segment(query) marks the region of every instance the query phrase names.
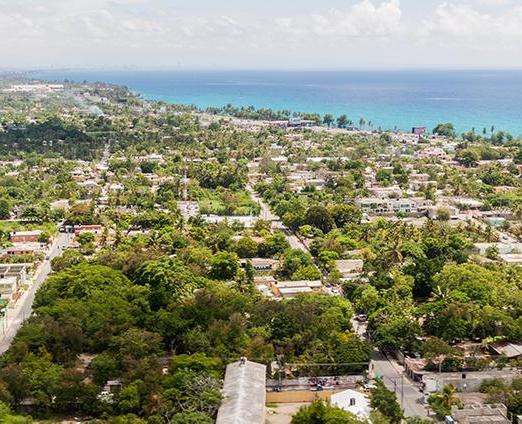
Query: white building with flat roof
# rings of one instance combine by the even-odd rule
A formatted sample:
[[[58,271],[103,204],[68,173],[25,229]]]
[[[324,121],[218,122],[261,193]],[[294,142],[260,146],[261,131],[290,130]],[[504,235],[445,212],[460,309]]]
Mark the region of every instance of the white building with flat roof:
[[[335,406],[353,414],[362,420],[368,420],[371,412],[370,401],[366,394],[350,389],[331,395],[330,399],[332,406]]]

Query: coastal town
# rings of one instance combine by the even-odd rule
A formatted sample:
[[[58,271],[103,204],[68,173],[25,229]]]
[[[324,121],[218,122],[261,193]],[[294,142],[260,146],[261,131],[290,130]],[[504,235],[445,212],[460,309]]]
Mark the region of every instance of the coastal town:
[[[522,139],[494,128],[475,128],[459,135],[451,123],[402,131],[377,128],[366,118],[283,112],[231,107],[202,109],[147,100],[117,85],[40,81],[16,74],[0,78],[0,409],[7,408],[14,422],[197,423],[301,424],[314,414],[334,414],[331,423],[451,424],[522,423]]]

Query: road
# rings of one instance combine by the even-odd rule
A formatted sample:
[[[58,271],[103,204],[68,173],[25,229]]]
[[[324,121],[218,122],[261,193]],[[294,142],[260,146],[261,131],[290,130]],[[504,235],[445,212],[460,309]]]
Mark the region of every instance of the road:
[[[308,248],[293,232],[284,225],[279,217],[271,212],[270,208],[253,188],[250,184],[247,184],[246,189],[250,194],[252,200],[256,202],[260,205],[261,210],[260,214],[260,218],[272,222],[272,229],[276,229],[282,231],[289,244],[292,249],[296,249],[308,252]]]
[[[381,377],[387,388],[395,392],[398,400],[405,412],[405,416],[412,417],[416,416],[427,418],[427,411],[423,401],[423,394],[415,384],[407,378],[402,367],[394,360],[390,360],[381,353],[376,348],[373,352],[370,367],[374,377]]]
[[[32,313],[32,307],[36,292],[45,280],[51,271],[51,259],[62,254],[65,248],[68,247],[70,240],[70,234],[60,233],[54,240],[48,253],[47,257],[37,270],[33,282],[30,286],[28,291],[22,295],[14,309],[8,309],[6,320],[7,320],[5,331],[2,332],[0,339],[0,354],[3,354],[9,347],[16,334],[23,323]]]
[[[409,417],[419,416],[420,417],[427,417],[427,412],[423,403],[423,395],[415,384],[405,375],[403,367],[394,360],[390,360],[377,349],[374,349],[370,365],[371,375],[374,378],[378,376],[382,378],[387,388],[395,393],[400,404],[405,411],[405,415]],[[358,321],[354,316],[351,320],[353,331],[363,338],[367,336],[366,332],[367,326],[365,322]]]
[[[427,417],[427,411],[423,403],[423,396],[418,387],[407,378],[402,368],[396,361],[387,359],[380,351],[374,350],[371,361],[370,368],[374,377],[378,376],[382,377],[385,384],[389,389],[395,392],[400,403],[405,412],[405,416],[416,417]],[[292,248],[308,251],[308,249],[295,234],[282,224],[280,218],[272,213],[269,207],[259,195],[254,190],[250,184],[245,187],[250,194],[252,199],[260,205],[261,209],[260,215],[261,219],[272,221],[272,228],[281,230]],[[366,324],[352,319],[353,330],[363,338],[366,332]]]

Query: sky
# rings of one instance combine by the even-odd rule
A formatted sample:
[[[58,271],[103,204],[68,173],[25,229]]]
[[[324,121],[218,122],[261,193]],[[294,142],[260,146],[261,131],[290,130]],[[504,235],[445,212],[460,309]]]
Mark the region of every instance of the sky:
[[[213,0],[0,0],[0,69],[25,68],[113,68],[174,69],[314,69],[495,68],[522,68],[522,0]]]

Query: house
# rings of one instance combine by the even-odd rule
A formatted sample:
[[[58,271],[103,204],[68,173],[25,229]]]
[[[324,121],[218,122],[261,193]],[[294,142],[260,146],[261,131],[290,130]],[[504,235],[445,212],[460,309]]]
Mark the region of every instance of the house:
[[[425,388],[425,392],[432,393],[440,390],[446,385],[451,384],[460,392],[468,393],[473,392],[479,392],[481,386],[484,381],[494,379],[502,379],[506,384],[510,384],[512,380],[521,377],[520,371],[506,369],[504,370],[493,370],[481,371],[451,372],[438,373],[434,372],[420,371],[421,380]],[[419,381],[417,375],[414,380]]]
[[[12,232],[10,235],[10,241],[13,243],[19,243],[38,242],[39,239],[43,231],[39,230],[35,230],[33,231],[24,231]]]
[[[376,197],[360,198],[356,200],[356,205],[360,207],[365,214],[395,214],[399,213],[410,214],[421,214],[426,212],[430,206],[432,206],[433,202],[429,200],[421,198],[388,199]]]
[[[15,277],[17,281],[18,286],[25,284],[27,273],[27,267],[32,264],[0,264],[0,278],[9,277]]]
[[[14,256],[27,255],[39,253],[42,253],[46,251],[46,245],[41,243],[33,242],[29,242],[25,243],[17,243],[12,246],[5,247],[5,254]]]
[[[94,180],[86,180],[88,181],[83,181],[78,183],[79,186],[88,190],[95,190],[99,188],[99,187],[98,183]]]
[[[102,225],[96,224],[86,224],[88,225],[83,225],[75,226],[74,229],[74,233],[76,236],[83,233],[93,233],[91,234],[97,235],[102,234],[103,230],[103,229]]]
[[[475,243],[473,247],[473,251],[480,255],[485,255],[490,248],[497,248],[499,255],[504,255],[520,253],[522,252],[522,243],[504,243],[499,242],[495,243]]]
[[[504,343],[496,344],[490,346],[490,350],[496,355],[503,356],[509,359],[513,359],[522,357],[522,344]]]
[[[240,260],[241,266],[245,267],[247,262],[250,262],[255,271],[271,271],[275,269],[278,262],[277,260],[269,258],[255,258],[247,259],[245,258]]]
[[[273,286],[273,292],[276,297],[288,298],[292,298],[299,294],[305,293],[309,293],[320,292],[323,287],[321,280],[303,280],[301,281],[283,281],[279,282]]]
[[[367,395],[355,390],[349,389],[331,395],[330,399],[331,405],[340,408],[353,414],[358,418],[365,421],[369,419],[371,411],[370,402]]]
[[[13,298],[14,294],[18,292],[19,286],[17,282],[17,278],[14,276],[6,276],[4,277],[0,277],[0,296],[2,299],[9,300]]]
[[[507,407],[503,404],[485,404],[481,405],[466,405],[462,408],[453,407],[451,417],[455,423],[462,424],[483,424],[487,423],[504,424],[511,424],[512,421],[508,418],[508,414]]]

